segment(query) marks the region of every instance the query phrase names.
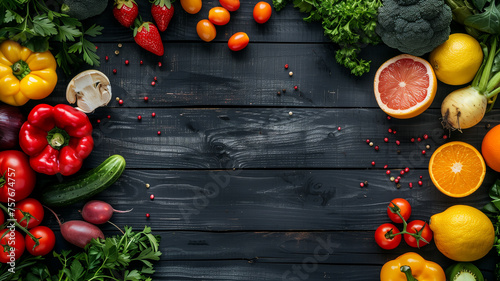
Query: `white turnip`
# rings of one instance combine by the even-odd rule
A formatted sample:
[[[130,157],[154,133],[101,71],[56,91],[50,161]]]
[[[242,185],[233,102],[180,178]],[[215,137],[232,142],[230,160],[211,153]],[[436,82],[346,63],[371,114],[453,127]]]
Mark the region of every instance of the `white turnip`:
[[[493,69],[495,57],[499,57],[497,50],[497,37],[495,35],[490,39],[485,39],[483,46],[484,54],[486,58],[476,74],[471,84],[464,88],[456,90],[449,94],[443,101],[441,106],[442,124],[447,129],[456,130],[466,129],[474,126],[480,122],[487,111],[491,109],[500,90],[497,86],[500,82],[500,73],[497,68]],[[491,42],[490,49],[485,46],[489,40]]]
[[[124,211],[116,210],[109,204],[105,202],[98,200],[93,200],[86,203],[82,209],[81,213],[84,220],[90,223],[97,224],[103,224],[109,221],[113,214],[114,213],[126,213],[132,211],[132,209]]]

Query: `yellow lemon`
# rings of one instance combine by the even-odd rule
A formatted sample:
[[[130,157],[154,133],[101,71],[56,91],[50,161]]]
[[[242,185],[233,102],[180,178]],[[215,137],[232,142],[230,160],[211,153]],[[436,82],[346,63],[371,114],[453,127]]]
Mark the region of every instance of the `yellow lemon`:
[[[430,54],[429,61],[435,72],[437,79],[442,82],[451,85],[462,85],[472,81],[482,62],[483,58],[483,51],[478,41],[473,37],[467,34],[461,33],[454,33],[449,36],[448,40],[433,50]]]
[[[431,216],[429,225],[434,234],[433,238],[438,249],[444,255],[453,260],[463,262],[475,261],[485,256],[492,248],[495,238],[495,233],[493,225],[489,218],[481,211],[476,208],[465,205],[455,205],[442,212]]]

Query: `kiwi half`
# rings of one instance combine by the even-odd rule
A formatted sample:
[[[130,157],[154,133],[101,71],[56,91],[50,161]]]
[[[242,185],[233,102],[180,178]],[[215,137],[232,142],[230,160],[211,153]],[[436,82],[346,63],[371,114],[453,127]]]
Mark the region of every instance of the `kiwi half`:
[[[481,272],[474,264],[465,262],[461,262],[453,265],[447,268],[445,272],[448,281],[485,281]]]

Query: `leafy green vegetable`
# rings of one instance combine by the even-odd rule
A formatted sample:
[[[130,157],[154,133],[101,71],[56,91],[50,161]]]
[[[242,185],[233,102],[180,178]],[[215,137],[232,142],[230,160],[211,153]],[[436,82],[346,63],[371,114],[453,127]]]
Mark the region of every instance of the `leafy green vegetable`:
[[[333,42],[339,45],[340,49],[336,51],[335,57],[337,62],[351,70],[351,73],[357,76],[362,75],[370,70],[370,63],[371,62],[357,57],[363,47],[369,44],[375,45],[379,43],[380,39],[375,30],[377,18],[377,10],[382,4],[381,0],[366,0],[362,1],[356,0],[293,0],[294,7],[305,13],[309,13],[309,15],[303,19],[308,22],[315,21],[321,21],[324,30],[324,34]],[[284,8],[289,0],[273,0],[273,6],[278,11]]]
[[[495,230],[495,241],[493,246],[496,250],[498,255],[500,255],[500,179],[493,184],[489,191],[489,197],[493,200],[485,205],[482,210],[491,220],[494,226]],[[495,270],[496,280],[500,280],[500,262],[497,262]]]
[[[61,266],[56,274],[51,274],[42,257],[30,257],[16,261],[16,274],[9,273],[0,275],[0,281],[21,280],[126,280],[134,281],[145,280],[152,280],[151,275],[155,272],[153,262],[159,260],[161,255],[159,248],[160,237],[156,236],[151,233],[151,228],[146,226],[141,232],[133,232],[131,227],[125,227],[125,231],[122,235],[118,235],[104,239],[98,240],[93,239],[85,248],[83,252],[72,253],[71,251],[65,250],[60,253],[53,252],[54,257],[60,262]],[[6,272],[9,265],[1,265],[0,272]]]
[[[67,15],[50,9],[43,0],[18,0],[14,1],[0,1],[0,41],[10,39],[18,42],[35,52],[42,52],[50,49],[54,54],[59,67],[68,75],[78,66],[84,63],[94,66],[100,66],[99,58],[96,53],[96,46],[85,37],[94,37],[100,35],[103,28],[95,24],[85,29],[80,21]]]

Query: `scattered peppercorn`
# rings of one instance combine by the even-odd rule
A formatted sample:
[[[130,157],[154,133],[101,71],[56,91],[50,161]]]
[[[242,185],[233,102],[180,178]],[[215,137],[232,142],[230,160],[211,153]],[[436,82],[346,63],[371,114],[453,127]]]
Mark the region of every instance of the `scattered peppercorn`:
[[[413,188],[413,183],[410,182],[409,184],[408,182],[409,188]]]
[[[142,116],[140,115],[138,115],[137,119],[140,120],[142,119]]]
[[[277,95],[281,95],[281,92],[279,91],[277,91]]]
[[[123,46],[122,43],[118,43],[117,47],[118,46],[120,48]]]
[[[112,74],[117,74],[117,70],[115,69],[114,68],[112,72],[114,73]]]
[[[148,97],[146,95],[144,98],[145,103],[146,102],[148,101]]]
[[[410,169],[407,167],[404,169],[405,173],[408,173]]]
[[[424,150],[423,149],[421,153],[424,155],[426,154],[426,151]]]
[[[410,140],[412,143],[415,142],[415,138],[411,138]]]
[[[368,144],[370,143],[370,140],[368,139],[367,138],[365,142]]]
[[[448,137],[447,135],[443,135],[442,138],[446,140]]]
[[[291,70],[289,73],[290,78],[292,75],[293,77],[293,72]]]
[[[362,182],[358,185],[360,185],[360,187],[364,187],[364,183]]]
[[[374,148],[377,152],[379,150],[379,146],[375,146]]]
[[[282,91],[284,94],[286,92],[286,88],[283,88]]]
[[[339,132],[341,129],[340,125],[337,129]]]
[[[373,142],[369,142],[369,146],[373,146],[374,145]]]
[[[151,201],[152,200],[155,198],[154,194],[151,194],[150,197]]]
[[[153,112],[151,115],[153,116],[151,117],[155,117],[156,115],[157,114]]]
[[[129,65],[129,60],[125,60],[125,65]]]
[[[148,213],[146,213],[146,217],[149,218],[150,216],[150,214]]]
[[[427,151],[429,148],[430,150],[430,145],[428,143],[426,146]]]
[[[398,140],[396,140],[396,145],[400,146],[398,145],[400,145],[400,141]]]
[[[423,184],[423,183],[420,179],[418,182],[419,187],[420,186],[424,185]]]
[[[423,139],[427,140],[428,139],[428,135],[426,134],[424,134],[423,137]]]
[[[419,137],[418,139],[417,137],[417,142],[421,142],[422,139]]]
[[[149,185],[151,184],[147,183],[145,184],[146,188],[149,188],[151,186]]]
[[[114,53],[115,55],[119,55],[119,50],[115,50]]]
[[[109,61],[109,57],[107,56],[105,56],[105,61]]]
[[[295,85],[294,88],[294,90],[298,90],[298,86]]]
[[[388,167],[388,165],[384,165],[384,167],[382,168],[387,169]]]
[[[143,65],[143,60],[140,60],[140,65]]]
[[[162,67],[162,63],[160,62],[158,62],[158,67]]]
[[[151,86],[155,86],[156,84],[155,80],[154,82],[153,80],[151,83]]]
[[[389,140],[386,136],[384,139],[384,143],[385,141],[387,143]]]
[[[387,116],[387,120],[391,120],[391,116]]]
[[[289,115],[292,116],[293,114],[292,110],[291,112],[290,110]]]
[[[118,101],[119,105],[123,105],[123,100],[121,99]]]
[[[375,166],[376,162],[375,164],[375,161],[372,161],[371,164],[373,166]]]
[[[390,127],[388,130],[389,133],[392,133],[392,129]]]
[[[404,169],[403,171],[402,169],[400,172],[400,175],[404,175],[405,173]]]
[[[394,177],[390,177],[390,181],[393,182],[395,181],[395,178]]]
[[[288,63],[287,65],[286,63],[284,66],[285,69],[288,69],[289,67]]]
[[[157,134],[160,135],[161,135],[161,131],[158,131]]]
[[[109,119],[112,117],[109,115],[106,117]]]
[[[391,171],[390,170],[386,170],[386,175],[390,175],[391,173]]]

